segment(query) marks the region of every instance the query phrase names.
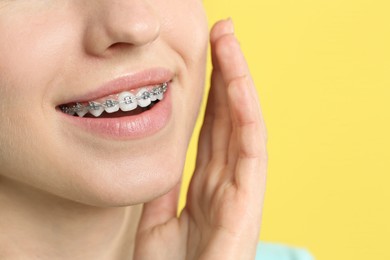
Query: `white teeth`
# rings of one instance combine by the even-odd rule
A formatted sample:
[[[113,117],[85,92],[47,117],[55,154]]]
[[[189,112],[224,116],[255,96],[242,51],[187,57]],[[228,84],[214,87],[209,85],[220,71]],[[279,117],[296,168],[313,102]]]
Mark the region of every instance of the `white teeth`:
[[[123,111],[130,111],[136,109],[137,105],[136,96],[133,94],[129,92],[123,92],[118,96],[118,100],[120,104],[120,109]]]
[[[161,86],[160,88],[152,88],[154,89],[150,92],[151,94],[150,96],[151,100],[152,101],[156,101],[157,99],[157,93],[161,90]]]
[[[113,113],[118,111],[119,109],[119,102],[115,100],[109,99],[105,101],[105,111],[108,113]]]
[[[77,114],[80,118],[81,117],[85,116],[88,112],[94,116],[98,117],[105,111],[108,113],[115,113],[120,109],[125,112],[133,110],[137,108],[137,106],[142,107],[147,107],[157,100],[161,100],[164,98],[164,94],[167,90],[168,87],[168,83],[164,83],[160,85],[156,85],[153,89],[141,88],[136,94],[126,91],[119,94],[108,96],[105,101],[101,100],[97,101],[90,101],[87,105],[82,103],[77,103],[74,105],[61,105],[60,108],[64,113],[71,115]]]
[[[82,110],[76,112],[79,117],[83,117],[86,113],[87,114],[88,111],[86,109],[82,109]]]
[[[137,94],[137,98],[138,104],[140,107],[146,107],[151,104],[151,100],[150,96],[151,96],[150,92],[148,92],[146,88],[142,88]]]
[[[95,116],[96,117],[100,116],[104,111],[104,109],[103,107],[100,103],[96,102],[89,102],[89,107],[88,112]]]
[[[83,107],[82,104],[78,103],[77,103],[75,107],[76,110],[75,111],[79,117],[82,117],[89,111]]]
[[[153,91],[150,96],[150,99],[152,102],[157,100],[157,97],[154,93]]]
[[[157,99],[161,101],[163,98],[163,92],[162,91],[157,95]]]

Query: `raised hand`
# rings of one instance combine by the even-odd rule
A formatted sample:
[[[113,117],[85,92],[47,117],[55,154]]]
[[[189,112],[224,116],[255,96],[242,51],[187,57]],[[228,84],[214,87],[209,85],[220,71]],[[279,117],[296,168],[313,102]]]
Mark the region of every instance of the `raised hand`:
[[[267,168],[266,131],[253,81],[238,42],[234,35],[231,20],[216,22],[210,34],[213,68],[210,92],[204,121],[200,135],[196,168],[189,187],[186,206],[178,218],[176,215],[179,186],[166,195],[145,205],[139,226],[134,256],[135,259],[210,259],[214,260],[241,259],[254,259],[260,229]]]

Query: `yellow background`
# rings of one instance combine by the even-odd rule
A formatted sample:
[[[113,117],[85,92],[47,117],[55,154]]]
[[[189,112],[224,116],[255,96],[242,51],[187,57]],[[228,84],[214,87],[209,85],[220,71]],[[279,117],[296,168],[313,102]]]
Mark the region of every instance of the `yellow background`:
[[[204,0],[209,17],[210,27],[216,20],[231,16],[258,89],[269,134],[269,170],[261,237],[262,241],[277,242],[307,248],[319,260],[358,260],[363,259],[390,260],[390,136],[390,1],[382,0]],[[184,182],[185,188],[193,168],[196,147],[197,129],[190,147]],[[181,196],[181,206],[185,202]]]

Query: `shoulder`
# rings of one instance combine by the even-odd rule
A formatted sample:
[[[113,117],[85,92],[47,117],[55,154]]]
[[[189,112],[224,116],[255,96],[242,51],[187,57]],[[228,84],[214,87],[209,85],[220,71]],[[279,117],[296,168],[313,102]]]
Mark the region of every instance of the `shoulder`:
[[[257,247],[257,252],[255,260],[314,260],[313,256],[306,250],[302,248],[293,247],[281,244],[272,243],[264,242],[260,242]]]

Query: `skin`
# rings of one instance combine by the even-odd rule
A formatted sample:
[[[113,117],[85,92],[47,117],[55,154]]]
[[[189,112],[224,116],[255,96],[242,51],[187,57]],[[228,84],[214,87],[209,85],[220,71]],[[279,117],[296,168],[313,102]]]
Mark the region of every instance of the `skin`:
[[[267,165],[266,132],[253,81],[229,20],[217,22],[209,34],[202,4],[199,0],[135,1],[124,0],[110,1],[0,1],[0,33],[5,40],[0,41],[0,206],[0,259],[253,259],[260,228]],[[62,101],[95,89],[99,85],[118,76],[156,66],[167,67],[176,73],[172,89],[173,105],[172,119],[166,127],[154,135],[136,140],[123,141],[107,140],[78,130],[61,121],[55,108]],[[186,151],[198,112],[203,91],[207,45],[210,40],[213,68],[210,91],[205,118],[200,137],[197,161],[187,196],[187,205],[178,217],[176,213],[180,182]]]

